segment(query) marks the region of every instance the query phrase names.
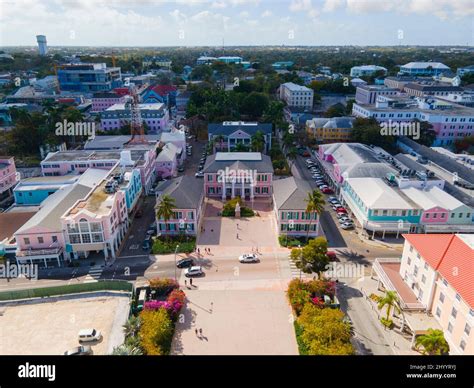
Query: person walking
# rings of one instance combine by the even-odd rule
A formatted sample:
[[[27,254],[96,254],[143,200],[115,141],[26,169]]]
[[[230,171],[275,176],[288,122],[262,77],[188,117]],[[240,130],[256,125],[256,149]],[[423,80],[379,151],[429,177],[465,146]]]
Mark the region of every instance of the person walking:
[[[187,280],[185,278],[185,286],[187,289]]]
[[[198,336],[198,330],[196,327],[195,332],[196,336]]]
[[[190,278],[190,285],[192,288],[193,284],[193,280],[194,279]]]
[[[200,336],[202,337],[202,328],[200,328],[199,331]]]

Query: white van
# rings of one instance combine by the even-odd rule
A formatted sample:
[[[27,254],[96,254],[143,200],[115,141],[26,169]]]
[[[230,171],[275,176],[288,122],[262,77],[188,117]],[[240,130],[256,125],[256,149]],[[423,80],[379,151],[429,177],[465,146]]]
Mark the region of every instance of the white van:
[[[78,338],[80,343],[84,342],[88,342],[99,341],[102,337],[101,332],[94,329],[83,329],[79,331]]]

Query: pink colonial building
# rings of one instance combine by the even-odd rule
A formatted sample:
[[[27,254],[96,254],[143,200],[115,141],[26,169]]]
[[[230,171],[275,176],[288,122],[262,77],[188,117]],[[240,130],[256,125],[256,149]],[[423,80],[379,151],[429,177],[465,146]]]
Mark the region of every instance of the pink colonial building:
[[[74,206],[76,202],[86,197],[107,175],[109,171],[96,169],[90,169],[84,173],[76,183],[67,186],[58,190],[43,201],[39,210],[20,228],[14,234],[17,245],[16,257],[19,264],[37,264],[43,267],[56,266],[61,266],[67,256],[66,251],[67,246],[61,216]]]
[[[265,198],[270,199],[272,196],[273,168],[271,160],[269,156],[256,152],[219,152],[208,157],[203,170],[204,176],[204,192],[206,196],[213,197],[219,197],[223,199],[239,196],[243,199]]]
[[[181,234],[188,235],[196,235],[200,225],[203,208],[202,204],[204,198],[203,183],[201,180],[191,176],[182,176],[161,183],[156,187],[157,197],[155,212],[159,207],[163,196],[167,195],[173,198],[175,206],[173,210],[173,216],[168,220],[157,218],[156,220],[158,234],[177,235]]]
[[[319,215],[315,212],[306,213],[308,194],[312,192],[312,189],[308,182],[292,177],[273,181],[273,205],[275,213],[277,217],[278,227],[278,233],[293,236],[309,236],[313,237],[318,236],[321,232],[319,225]]]
[[[118,182],[113,179],[103,179],[85,198],[77,201],[61,218],[61,222],[64,233],[66,253],[65,258],[69,260],[88,257],[91,252],[103,252],[105,260],[114,258],[129,226],[128,215],[125,197],[125,193],[119,189]]]
[[[473,290],[474,270],[474,234],[407,234],[401,259],[394,258],[375,259],[373,269],[384,289],[394,291],[398,294],[408,330],[412,332],[412,345],[415,344],[416,336],[424,334],[431,328],[442,330],[450,348],[449,353],[457,355],[474,355],[474,294]]]
[[[125,104],[125,96],[114,92],[100,92],[94,94],[92,98],[92,107],[91,112],[102,112],[116,104]]]
[[[148,193],[154,183],[156,175],[156,154],[157,142],[156,144],[129,146],[122,150],[88,150],[60,151],[48,154],[47,156],[41,163],[42,174],[45,176],[57,176],[73,174],[83,174],[88,168],[93,168],[109,170],[113,168],[119,160],[124,166],[137,168],[140,172],[143,189]]]
[[[17,173],[14,158],[9,156],[0,156],[0,200],[5,196],[11,196],[13,187],[20,181],[19,173]]]

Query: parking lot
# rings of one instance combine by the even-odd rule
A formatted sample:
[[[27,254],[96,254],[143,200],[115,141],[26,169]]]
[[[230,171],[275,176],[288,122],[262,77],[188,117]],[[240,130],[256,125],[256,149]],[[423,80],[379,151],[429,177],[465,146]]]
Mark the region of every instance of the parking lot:
[[[78,332],[82,329],[94,328],[102,333],[104,339],[92,346],[93,354],[98,355],[110,354],[115,346],[120,345],[123,341],[122,325],[127,321],[129,306],[129,297],[120,295],[93,297],[76,295],[67,297],[55,298],[51,301],[1,306],[0,323],[0,355],[61,355],[69,349],[79,345],[78,338]]]

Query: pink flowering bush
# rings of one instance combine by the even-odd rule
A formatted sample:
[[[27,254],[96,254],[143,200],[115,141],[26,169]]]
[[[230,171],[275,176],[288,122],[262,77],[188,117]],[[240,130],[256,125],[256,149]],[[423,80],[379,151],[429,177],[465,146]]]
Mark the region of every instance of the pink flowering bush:
[[[153,300],[145,302],[144,309],[147,310],[158,310],[162,308],[167,311],[171,319],[175,320],[184,304],[185,300],[185,293],[181,290],[174,289],[168,296],[167,301],[159,300]]]
[[[311,300],[314,305],[318,307],[323,308],[325,304],[323,298],[319,297],[315,297],[311,299]]]

